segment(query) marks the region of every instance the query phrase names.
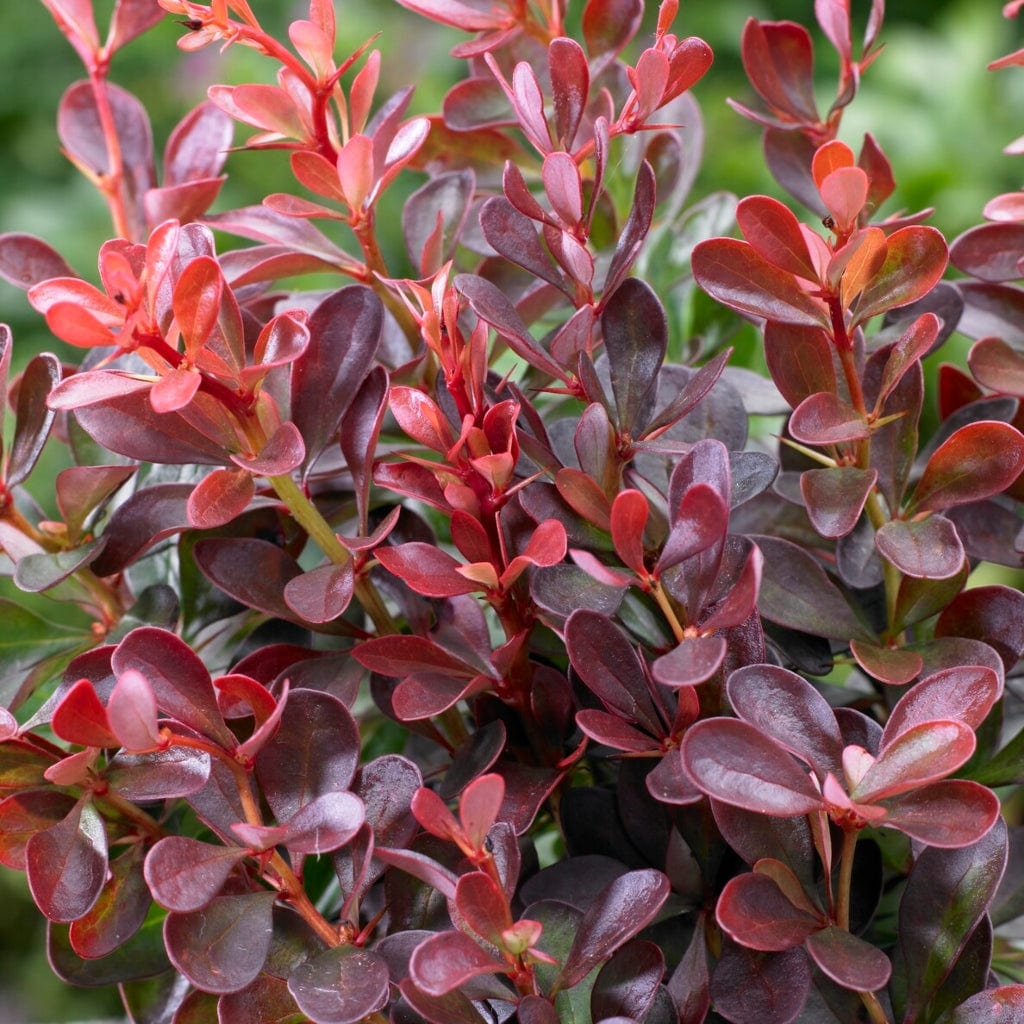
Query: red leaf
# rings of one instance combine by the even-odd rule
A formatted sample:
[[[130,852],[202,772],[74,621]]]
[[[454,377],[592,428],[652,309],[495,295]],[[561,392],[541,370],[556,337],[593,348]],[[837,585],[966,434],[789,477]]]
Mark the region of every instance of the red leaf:
[[[343,791],[323,793],[299,809],[289,821],[283,843],[292,851],[305,854],[318,855],[332,851],[348,843],[357,833],[365,821],[365,808],[362,800],[353,793]]]
[[[1024,398],[1024,356],[1005,341],[996,337],[989,337],[979,340],[971,349],[968,356],[968,364],[972,374],[979,383],[999,394],[1006,394]]]
[[[744,68],[752,85],[774,112],[789,122],[815,124],[819,121],[814,95],[813,64],[813,51],[810,36],[806,29],[792,22],[759,22],[751,17],[745,24],[741,42],[741,51]]]
[[[83,678],[79,680],[69,689],[55,709],[51,721],[51,726],[55,734],[66,741],[88,747],[115,748],[121,745],[111,726],[107,713],[91,681]]]
[[[745,238],[760,255],[776,267],[812,281],[818,281],[818,272],[812,260],[799,222],[790,209],[778,201],[766,196],[752,196],[744,199],[738,204],[736,211],[737,222]]]
[[[155,697],[147,679],[138,671],[130,669],[120,675],[109,699],[107,712],[111,727],[125,750],[131,753],[139,753],[158,749],[162,744],[157,717],[157,706]]]
[[[482,849],[488,832],[497,820],[505,794],[505,782],[501,775],[491,773],[478,777],[466,787],[461,796],[459,806],[459,816],[463,832],[474,849]]]
[[[461,575],[457,570],[459,563],[448,553],[430,544],[419,542],[410,542],[393,547],[380,547],[375,553],[381,564],[390,572],[402,580],[414,591],[428,597],[450,597],[482,589],[480,584]]]
[[[917,317],[904,332],[894,346],[884,367],[876,407],[881,409],[885,401],[909,369],[927,354],[938,338],[941,322],[935,314],[929,312]]]
[[[721,667],[727,652],[727,641],[721,636],[699,636],[684,639],[671,651],[655,660],[651,668],[653,677],[660,683],[671,688],[697,685],[707,680]]]
[[[910,303],[926,295],[942,277],[947,263],[947,248],[942,234],[934,228],[917,225],[912,225],[893,232],[887,239],[888,250],[884,264],[857,299],[852,309],[853,325],[862,324],[873,316]]]
[[[386,961],[374,952],[351,945],[340,945],[304,961],[288,977],[288,989],[301,1011],[313,1020],[342,1024],[353,1024],[372,1017],[386,1006],[390,993],[389,971]],[[263,1011],[263,1002],[258,1008]]]
[[[1024,469],[1024,436],[1012,426],[998,421],[982,421],[969,424],[954,432],[930,457],[909,504],[906,514],[913,515],[928,511],[939,511],[956,505],[978,501],[999,493],[1011,485]]]
[[[867,199],[869,184],[867,175],[858,167],[842,167],[832,171],[820,183],[819,187],[823,201],[835,220],[836,231],[845,234],[854,229],[858,217]]]
[[[188,499],[187,512],[189,524],[198,529],[211,529],[225,525],[243,513],[254,497],[255,489],[252,475],[244,469],[215,469],[198,483]]]
[[[768,321],[764,333],[765,358],[771,377],[790,406],[794,408],[811,395],[821,392],[833,394],[836,390],[836,378],[833,353],[826,331],[819,327],[801,327]]]
[[[923,666],[923,661],[917,653],[909,650],[881,647],[868,641],[854,640],[850,644],[851,651],[861,668],[871,676],[890,685],[905,685],[918,676]]]
[[[743,313],[772,321],[810,327],[830,327],[830,319],[824,303],[805,292],[793,273],[781,269],[770,263],[747,243],[734,239],[717,238],[700,242],[693,251],[692,264],[695,280],[708,294],[725,305]]]
[[[63,792],[52,789],[39,790],[32,789],[16,792],[0,802],[0,864],[23,873],[26,869],[25,849],[29,840],[32,836],[53,826],[65,818],[75,805],[74,798]]]
[[[478,935],[499,948],[503,945],[502,933],[513,924],[506,895],[496,881],[483,871],[473,871],[461,876],[456,887],[455,905],[467,925]]]
[[[638,490],[628,489],[617,494],[612,504],[610,517],[612,538],[618,555],[626,566],[638,574],[642,579],[648,576],[644,558],[643,533],[649,514],[649,507],[646,497]]]
[[[213,257],[199,256],[192,259],[185,267],[175,284],[172,300],[174,315],[185,345],[185,351],[190,361],[195,361],[217,324],[225,282],[219,265]]]
[[[584,51],[576,41],[565,37],[553,39],[548,48],[548,62],[552,87],[555,134],[560,145],[568,151],[572,150],[578,127],[588,100],[590,71]],[[588,21],[584,13],[584,25]]]
[[[831,173],[844,168],[851,168],[855,166],[855,159],[853,151],[844,143],[838,140],[832,140],[822,145],[815,150],[811,166],[811,170],[816,186],[820,189],[824,181]]]
[[[641,0],[587,0],[582,15],[582,33],[587,52],[594,65],[593,74],[614,59],[634,36],[640,27],[644,8]]]

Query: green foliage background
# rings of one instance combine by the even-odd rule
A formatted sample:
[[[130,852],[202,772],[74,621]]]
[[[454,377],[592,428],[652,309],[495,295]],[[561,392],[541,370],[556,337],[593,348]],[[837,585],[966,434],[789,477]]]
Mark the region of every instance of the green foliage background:
[[[1024,71],[986,72],[987,62],[1022,45],[1022,25],[1002,19],[998,0],[899,0],[891,3],[883,36],[888,50],[867,73],[860,95],[844,121],[843,138],[856,148],[864,131],[871,130],[892,160],[899,188],[890,209],[936,207],[932,223],[951,237],[980,220],[982,205],[994,194],[1020,188],[1024,178],[1022,159],[1004,156],[1002,147],[1024,132]],[[0,29],[0,231],[27,231],[49,240],[85,276],[95,275],[96,250],[110,232],[104,204],[61,156],[53,121],[62,90],[82,74],[74,52],[60,37],[39,0],[3,4]],[[716,52],[715,66],[696,91],[708,125],[705,159],[694,195],[717,190],[780,195],[761,165],[758,129],[725,107],[725,97],[751,98],[739,61],[739,38],[746,17],[813,22],[813,0],[685,0],[677,32],[704,36]],[[23,877],[0,871],[0,1024],[120,1019],[119,1003],[113,994],[69,989],[53,979],[44,957],[44,924],[26,896]],[[151,113],[158,153],[173,124],[204,96],[209,83],[269,80],[274,68],[253,52],[235,47],[222,57],[213,48],[185,56],[174,47],[180,30],[170,17],[115,58],[113,80],[142,98]],[[433,112],[461,69],[447,52],[462,35],[418,19],[389,0],[337,0],[342,47],[354,48],[378,31],[384,58],[380,97],[415,82],[414,112]],[[241,153],[229,159],[230,184],[219,207],[250,203],[266,192],[290,187],[284,155]],[[61,350],[18,291],[0,281],[0,319],[12,325],[18,366],[38,350]],[[289,19],[305,15],[301,0],[250,0],[265,25],[284,29]],[[396,217],[385,225],[385,249],[400,270],[403,251]],[[833,69],[821,59],[822,97],[830,96]],[[98,19],[104,27],[113,0],[96,0]],[[855,17],[866,18],[868,0],[854,0]],[[650,0],[648,18],[653,22],[658,4]],[[578,14],[582,0],[570,0],[570,11]],[[48,506],[48,494],[36,494]]]

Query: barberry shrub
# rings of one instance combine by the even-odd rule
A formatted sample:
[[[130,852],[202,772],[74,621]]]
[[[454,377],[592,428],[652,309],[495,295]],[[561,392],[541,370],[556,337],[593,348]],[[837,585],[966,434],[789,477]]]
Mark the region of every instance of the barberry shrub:
[[[978,564],[1023,567],[1024,192],[992,198],[983,223],[949,244],[923,213],[883,212],[899,177],[874,137],[841,139],[843,115],[881,52],[884,3],[872,0],[862,41],[853,38],[848,0],[815,0],[816,27],[749,19],[741,57],[755,98],[732,106],[758,126],[777,195],[690,197],[704,139],[691,87],[712,71],[712,51],[668,0],[645,23],[643,1],[399,0],[417,33],[436,21],[461,31],[465,73],[435,114],[414,114],[412,88],[378,98],[382,56],[373,41],[340,40],[333,0],[317,0],[276,39],[245,0],[117,0],[104,37],[88,0],[42,0],[87,72],[63,94],[56,123],[64,151],[106,200],[116,236],[99,246],[98,275],[76,273],[50,243],[23,233],[0,237],[0,269],[82,362],[36,354],[10,382],[12,333],[0,328],[0,376],[16,417],[3,447],[0,543],[16,588],[57,604],[0,602],[0,862],[27,875],[57,976],[76,985],[116,986],[135,1024],[385,1024],[969,1023],[1024,1019],[1014,927],[1024,894],[1020,806],[1024,737],[1007,697],[1024,647],[1024,595],[1007,584],[968,585]],[[168,137],[158,171],[144,105],[110,80],[111,57],[170,13],[181,25],[180,48],[247,46],[266,59],[266,81],[215,87]],[[214,213],[231,148],[286,150],[295,188]],[[52,493],[59,519],[47,518],[25,488],[48,438],[69,448],[71,465],[34,489]],[[386,256],[378,226],[382,197],[407,180],[400,221],[407,259]],[[831,47],[840,68],[834,101],[820,113],[813,47]],[[766,374],[729,364],[737,325],[757,332]],[[955,331],[974,342],[965,365],[921,366]]]

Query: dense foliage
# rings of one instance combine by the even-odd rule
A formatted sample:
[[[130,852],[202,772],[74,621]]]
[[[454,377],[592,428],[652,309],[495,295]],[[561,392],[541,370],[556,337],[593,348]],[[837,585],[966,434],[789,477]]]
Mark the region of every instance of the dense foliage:
[[[1024,192],[993,197],[982,224],[948,244],[925,212],[879,212],[899,188],[877,140],[841,141],[842,117],[881,51],[884,2],[874,0],[855,43],[847,0],[815,0],[816,28],[750,19],[742,32],[742,61],[756,99],[732,106],[762,129],[765,159],[783,197],[690,196],[705,137],[690,88],[713,70],[710,46],[680,32],[677,0],[663,0],[646,38],[641,1],[401,0],[411,15],[462,30],[465,71],[436,116],[409,116],[412,88],[378,99],[382,55],[367,42],[340,60],[333,0],[318,0],[277,39],[244,0],[118,0],[102,38],[89,0],[42,0],[88,72],[62,97],[56,125],[65,153],[107,201],[115,236],[100,247],[97,279],[78,275],[51,243],[22,233],[0,236],[0,274],[23,289],[53,336],[83,351],[78,366],[41,353],[10,382],[11,331],[0,327],[0,377],[15,414],[0,481],[1,564],[30,601],[0,601],[0,863],[26,873],[57,976],[78,985],[116,986],[135,1024],[701,1023],[968,1024],[1024,1016],[1024,975],[1013,939],[1024,893],[1019,803],[1024,739],[1009,696],[1024,645],[1024,594],[1002,582],[967,586],[977,565],[1023,567]],[[170,13],[181,19],[181,48],[248,46],[277,68],[273,81],[218,87],[172,131],[158,166],[145,107],[109,78],[111,57]],[[296,189],[214,214],[236,121],[253,131],[243,148],[287,150]],[[73,457],[50,485],[60,519],[46,516],[25,488],[50,437]],[[377,220],[406,181],[400,221],[412,278],[386,258]],[[835,99],[820,113],[812,58],[824,44],[839,63]],[[766,375],[729,362],[739,325],[757,329]],[[973,341],[966,366],[921,367],[954,333]],[[40,611],[40,597],[77,608],[85,625]]]

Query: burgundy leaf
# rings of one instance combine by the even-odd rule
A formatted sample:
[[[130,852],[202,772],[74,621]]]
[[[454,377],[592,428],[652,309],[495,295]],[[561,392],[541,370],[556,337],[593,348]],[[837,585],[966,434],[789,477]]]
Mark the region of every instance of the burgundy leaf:
[[[0,235],[0,275],[11,284],[24,290],[49,279],[75,277],[74,271],[57,251],[41,239],[31,235],[11,232]]]
[[[648,735],[639,731],[615,715],[592,709],[585,709],[576,713],[576,722],[581,731],[592,739],[620,751],[645,752],[655,749],[655,741]]]
[[[620,628],[610,618],[597,612],[579,609],[570,616],[565,627],[566,648],[572,665],[584,683],[608,709],[639,725],[653,736],[660,733],[660,718],[650,694],[642,661]]]
[[[211,102],[207,101],[198,105],[175,126],[168,139],[164,154],[164,186],[174,186],[216,177],[220,173],[231,145],[233,130],[233,120]]]
[[[61,379],[61,365],[55,356],[49,353],[43,353],[35,356],[29,361],[21,375],[18,387],[15,428],[7,458],[6,483],[9,488],[22,482],[31,472],[37,461],[50,431],[56,413],[47,405],[47,397]]]
[[[160,9],[153,7],[149,0],[118,0],[115,7],[110,29],[108,46],[111,52],[122,47],[158,23],[165,13]]]
[[[463,932],[445,931],[433,935],[418,946],[412,955],[409,966],[411,978],[417,986],[430,996],[442,996],[463,986],[474,977],[501,972],[505,965],[489,954],[475,941]]]
[[[1008,673],[1024,653],[1024,595],[1018,590],[1002,585],[990,585],[971,588],[963,591],[946,606],[935,625],[935,637],[952,636],[969,637],[986,642],[998,652]]]
[[[652,223],[656,199],[656,181],[653,169],[648,162],[644,160],[639,169],[630,212],[619,238],[605,277],[604,294],[611,297],[622,282],[638,255]]]
[[[976,843],[991,830],[1000,813],[1000,800],[991,790],[975,782],[964,780],[942,780],[904,794],[886,802],[887,814],[885,821],[915,839],[931,847],[944,848],[960,848]]]
[[[72,922],[69,933],[70,944],[78,955],[86,959],[97,959],[111,953],[138,932],[145,920],[152,903],[150,893],[143,876],[141,857],[138,851],[131,850],[110,863],[110,873],[97,900],[88,913]]]
[[[781,890],[774,879],[765,874],[753,872],[736,876],[728,881],[720,894],[716,909],[716,917],[720,926],[732,939],[749,948],[765,951],[783,951],[800,945],[823,925],[823,916],[794,905]]]
[[[1022,276],[1019,263],[1024,247],[1024,223],[1003,222],[980,225],[970,229],[953,241],[950,247],[950,259],[958,269],[971,276],[982,280],[996,282],[1017,280]]]
[[[878,758],[861,778],[850,794],[852,799],[865,804],[896,796],[937,780],[955,771],[966,762],[974,751],[976,743],[973,730],[962,722],[953,720],[937,720],[915,724],[895,735],[881,750]]]
[[[853,304],[852,311],[854,324],[862,324],[873,316],[910,303],[924,296],[941,278],[945,270],[948,255],[945,242],[940,232],[931,227],[912,225],[897,230],[888,236],[885,262]]]
[[[719,635],[684,638],[673,650],[655,660],[651,667],[652,677],[663,685],[673,687],[695,686],[711,678],[724,662],[728,647],[725,638]]]
[[[497,882],[484,872],[474,871],[461,876],[456,886],[455,905],[467,925],[479,936],[498,947],[503,945],[502,933],[513,924],[506,896]]]
[[[711,994],[715,1010],[732,1022],[758,1022],[762,1024],[788,1024],[796,1020],[804,1006],[811,986],[811,967],[802,947],[779,953],[758,952],[729,942],[723,945],[722,955],[712,975]]]
[[[1013,1015],[1024,1010],[1024,984],[1008,984],[976,993],[958,1006],[948,1016],[946,1024],[991,1024],[998,1021],[1002,1018],[1011,1019]]]
[[[910,682],[919,675],[923,666],[923,662],[919,654],[914,651],[892,647],[883,647],[863,640],[852,640],[850,644],[851,651],[860,666],[871,676],[891,685],[903,685]]]
[[[255,537],[204,538],[197,542],[193,550],[196,563],[204,575],[221,590],[248,606],[281,618],[290,619],[293,615],[282,595],[288,582],[303,572],[295,559],[275,544]]]
[[[854,529],[878,476],[877,470],[865,470],[854,467],[838,467],[808,470],[801,474],[800,484],[809,517],[816,530],[824,537],[835,538],[846,536]]]
[[[588,55],[595,65],[595,74],[617,56],[639,29],[643,13],[643,4],[638,0],[587,0],[583,11],[582,32]]]
[[[842,987],[856,991],[873,992],[882,988],[888,983],[892,968],[889,960],[883,952],[846,930],[833,926],[815,932],[807,938],[805,946],[811,958],[826,975]]]
[[[769,320],[764,330],[764,348],[767,365],[773,380],[787,402],[794,408],[814,393],[834,393],[836,389],[836,377],[832,349],[824,328],[788,325]]]
[[[125,567],[153,544],[188,527],[187,500],[193,489],[191,484],[159,484],[136,492],[126,499],[112,514],[104,534],[106,545],[92,564],[95,572],[102,576],[111,575]]]
[[[695,782],[707,795],[732,805],[761,813],[789,817],[807,814],[821,807],[821,794],[791,755],[747,722],[722,718],[698,722],[687,731],[681,747],[684,766]]]
[[[652,942],[636,940],[619,949],[601,969],[595,982],[591,997],[593,1019],[608,1021],[618,1018],[622,1020],[643,1020],[656,998],[665,969],[664,956],[660,948]]]
[[[200,909],[210,903],[219,893],[236,865],[249,854],[245,848],[214,845],[184,836],[171,835],[159,840],[151,849],[146,858],[144,869],[145,879],[155,899],[168,910],[185,913]]]
[[[192,491],[186,505],[188,524],[196,529],[213,529],[228,524],[244,512],[256,494],[252,475],[246,469],[224,469],[218,468],[205,476]]]
[[[107,840],[104,822],[100,814],[86,798],[78,801],[64,819],[51,827],[35,834],[29,839],[25,849],[26,873],[33,898],[42,913],[51,921],[65,922],[72,921],[86,914],[99,897],[107,874]]]
[[[619,430],[637,437],[649,419],[655,394],[657,377],[667,349],[667,323],[661,303],[651,288],[637,278],[629,278],[618,287],[606,303],[602,314],[601,323],[610,370],[612,388],[617,409]]]
[[[809,34],[803,26],[790,22],[759,22],[750,17],[744,27],[741,43],[743,65],[752,85],[772,110],[787,121],[814,124],[819,120],[816,108],[813,85],[813,51]]]
[[[801,677],[781,667],[766,665],[754,665],[738,669],[730,675],[727,685],[729,701],[737,716],[783,746],[809,764],[820,778],[840,769],[843,740],[833,711],[823,696]]]
[[[288,988],[302,1012],[321,1024],[355,1024],[386,1007],[390,991],[387,963],[376,953],[350,945],[340,945],[303,962],[288,977]]]
[[[365,820],[365,810],[362,800],[351,792],[325,792],[303,807],[287,822],[287,834],[283,844],[295,852],[318,855],[336,849],[349,841],[359,830]]]
[[[972,375],[981,385],[998,393],[1019,396],[1024,395],[1024,356],[1002,339],[997,337],[987,337],[976,342],[969,352],[968,361]]]
[[[300,809],[321,795],[346,791],[352,782],[359,755],[359,733],[351,712],[336,698],[324,692],[296,689],[291,692],[276,734],[257,755],[256,772],[267,800],[280,823],[289,822]]]
[[[121,642],[112,655],[111,663],[116,676],[133,669],[142,674],[151,686],[160,710],[203,735],[232,749],[237,742],[221,717],[209,672],[198,657],[186,643],[170,632],[152,627],[140,627],[130,632]]]
[[[1003,491],[1014,482],[1024,468],[1024,437],[1011,425],[997,421],[981,421],[968,424],[955,432],[931,455],[911,499],[907,514],[941,510],[964,503],[977,501]]]
[[[928,579],[946,579],[956,575],[964,564],[965,554],[956,528],[950,520],[941,515],[934,514],[918,520],[889,520],[875,534],[875,546],[885,558],[907,576]]]
[[[82,528],[91,514],[103,506],[108,498],[136,472],[135,466],[72,466],[58,473],[55,482],[55,499],[68,532],[68,540],[74,545],[82,539]]]
[[[186,748],[172,747],[164,751],[141,754],[120,753],[109,762],[104,776],[110,788],[126,799],[140,803],[190,796],[202,788],[210,777],[211,766],[209,753]]]
[[[646,869],[628,872],[611,882],[600,894],[584,915],[576,931],[570,951],[563,964],[559,979],[560,986],[570,988],[581,980],[598,964],[607,959],[623,944],[643,929],[655,916],[668,896],[670,888],[668,878],[659,871]]]
[[[284,600],[296,615],[308,622],[317,623],[329,622],[342,614],[350,603],[354,590],[354,578],[352,562],[347,562],[343,565],[324,565],[288,580],[283,592]]]
[[[164,941],[170,961],[195,987],[207,992],[222,993],[239,991],[255,979],[265,962],[273,933],[272,911],[276,893],[264,892],[220,896],[204,907],[189,913],[170,913],[164,921]]]
[[[789,422],[789,430],[795,440],[811,445],[828,445],[866,439],[871,436],[871,429],[865,417],[852,406],[834,394],[823,392],[807,396],[794,411]]]
[[[25,849],[30,837],[61,822],[75,806],[74,797],[54,789],[30,789],[16,792],[0,801],[0,864],[18,871],[26,871]]]
[[[916,318],[904,332],[894,346],[884,368],[876,407],[881,408],[887,398],[897,386],[904,375],[916,361],[920,360],[930,351],[937,341],[942,324],[938,317],[933,313],[927,312]]]
[[[992,669],[981,665],[968,665],[943,670],[930,674],[903,695],[892,710],[884,728],[881,741],[883,748],[909,728],[927,721],[946,719],[960,721],[974,730],[978,729],[999,697],[1002,689],[1000,679]]]
[[[556,140],[566,151],[571,151],[588,100],[590,72],[586,56],[578,43],[562,36],[551,41],[548,51],[548,61],[552,86],[552,94],[554,109],[554,124]],[[587,24],[587,15],[585,11],[583,24]]]
[[[634,489],[627,489],[617,494],[611,508],[610,523],[612,538],[617,553],[625,565],[644,580],[649,575],[645,565],[643,534],[650,511],[648,501],[642,492]]]
[[[304,353],[293,364],[291,392],[292,419],[305,444],[307,469],[334,437],[344,414],[371,368],[379,346],[383,322],[383,307],[376,295],[366,286],[352,285],[334,292],[319,304],[307,322],[311,340]]]
[[[294,423],[286,422],[278,427],[257,454],[252,458],[235,455],[231,457],[236,464],[251,473],[269,477],[284,475],[290,473],[302,463],[305,456],[305,447],[302,437]]]
[[[353,655],[359,662],[372,671],[393,676],[404,676],[421,671],[457,675],[469,680],[479,672],[478,668],[463,661],[426,637],[395,635],[374,638],[360,645],[354,650]]]

